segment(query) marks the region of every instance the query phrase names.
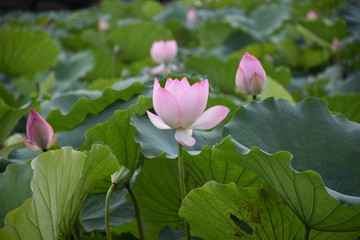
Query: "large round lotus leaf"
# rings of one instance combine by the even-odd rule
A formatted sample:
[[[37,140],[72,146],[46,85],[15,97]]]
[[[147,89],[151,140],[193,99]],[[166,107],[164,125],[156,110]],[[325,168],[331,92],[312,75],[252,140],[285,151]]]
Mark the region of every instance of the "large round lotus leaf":
[[[297,104],[292,104],[285,100],[269,98],[261,102],[253,102],[241,108],[236,112],[232,121],[227,124],[224,130],[224,136],[230,135],[239,143],[249,148],[256,146],[269,153],[273,153],[284,150],[291,152],[294,156],[291,165],[296,171],[313,170],[319,173],[322,177],[327,187],[343,194],[360,197],[360,160],[360,124],[348,120],[342,115],[334,115],[330,113],[324,101],[313,98],[308,98]]]
[[[22,30],[20,29],[0,29],[0,72],[3,72],[7,74],[16,76],[32,74],[38,71],[46,70],[47,68],[56,64],[56,58],[59,52],[59,49],[55,42],[43,31],[36,31],[29,29]]]

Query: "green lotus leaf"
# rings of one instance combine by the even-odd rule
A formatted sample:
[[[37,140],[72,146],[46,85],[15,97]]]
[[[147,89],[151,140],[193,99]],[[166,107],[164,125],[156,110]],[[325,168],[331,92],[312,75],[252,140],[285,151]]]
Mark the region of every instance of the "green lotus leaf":
[[[172,33],[167,29],[161,25],[157,23],[151,22],[142,22],[140,23],[134,23],[126,25],[121,26],[116,28],[110,33],[109,38],[112,42],[120,47],[120,58],[127,62],[132,62],[140,60],[150,55],[150,49],[154,40],[168,40],[172,38]]]
[[[181,204],[178,180],[177,160],[167,158],[164,153],[152,159],[144,159],[144,164],[142,170],[137,177],[133,187],[135,193],[139,202],[146,238],[151,240],[156,239],[158,234],[161,229],[168,225],[173,229],[184,229],[183,220],[178,217],[178,210]],[[224,183],[228,183],[233,182],[240,186],[260,186],[262,181],[257,175],[240,165],[238,159],[233,155],[240,155],[233,143],[228,139],[221,144],[215,145],[213,149],[208,146],[203,147],[202,151],[195,155],[191,154],[183,150],[186,176],[186,187],[188,191],[201,186],[208,181],[215,180]]]
[[[12,76],[30,75],[36,72],[45,70],[51,66],[55,65],[57,61],[56,57],[59,53],[59,48],[49,35],[43,31],[37,31],[30,29],[13,29],[5,28],[0,30],[0,71]]]
[[[341,113],[345,115],[348,119],[360,123],[360,96],[355,94],[350,94],[348,95],[336,95],[332,97],[327,98],[326,100],[328,104],[329,109],[334,112],[337,113]]]
[[[86,196],[94,185],[117,170],[118,166],[117,160],[109,149],[102,145],[94,145],[91,151],[88,155],[82,152],[75,151],[69,147],[65,147],[61,149],[47,152],[40,155],[32,161],[31,165],[34,170],[34,174],[31,183],[31,188],[33,192],[33,197],[25,201],[23,205],[9,213],[5,219],[5,227],[0,230],[0,239],[67,239],[71,228],[75,222],[81,206]]]
[[[243,147],[252,148],[256,146],[268,153],[274,153],[280,151],[289,151],[294,157],[293,161],[278,159],[264,161],[260,159],[241,161],[243,165],[261,176],[272,185],[274,189],[278,192],[302,221],[310,228],[326,231],[351,231],[360,230],[360,225],[354,219],[360,219],[360,194],[358,186],[360,182],[359,174],[360,168],[359,160],[360,152],[360,124],[348,120],[342,115],[332,115],[323,101],[313,98],[308,98],[297,104],[292,104],[285,100],[269,98],[261,102],[254,102],[240,108],[235,114],[233,119],[224,127],[224,136],[231,135],[242,147],[240,151],[244,152]],[[357,205],[352,207],[344,205]]]
[[[76,126],[83,122],[87,115],[91,114],[95,115],[102,111],[111,104],[118,100],[129,101],[134,94],[138,94],[142,92],[145,86],[138,82],[135,82],[126,89],[120,89],[106,88],[103,92],[97,91],[86,91],[84,90],[60,94],[55,97],[52,101],[43,103],[43,107],[48,111],[51,110],[46,119],[56,131],[67,130],[71,130]]]
[[[125,110],[117,110],[114,114],[107,122],[99,124],[87,131],[85,137],[85,142],[83,148],[89,149],[93,143],[98,142],[105,143],[115,154],[119,162],[120,166],[125,166],[132,172],[134,172],[138,166],[141,153],[140,145],[134,140],[136,129],[133,125],[130,125],[130,118],[135,114],[144,114],[152,105],[151,98],[140,97],[138,102]]]
[[[19,207],[25,200],[32,197],[32,193],[30,187],[30,182],[33,175],[33,171],[30,165],[31,161],[27,161],[26,163],[20,164],[11,164],[7,166],[6,171],[0,174],[0,203],[1,201],[0,210],[0,227],[4,227],[4,220],[7,213],[14,209]]]
[[[260,188],[241,188],[237,185],[233,183],[225,184],[221,184],[214,181],[210,181],[203,186],[192,191],[185,198],[180,209],[179,214],[189,221],[193,235],[199,236],[207,240],[211,240],[226,239],[230,240],[245,239],[302,239],[304,230],[301,222],[287,205],[277,199],[272,193]],[[334,240],[341,239],[355,240],[359,236],[360,232],[340,233],[312,231],[309,238],[313,240],[330,239]],[[281,155],[286,158],[286,154],[279,153],[275,155]],[[262,155],[266,158],[271,158],[271,156]]]

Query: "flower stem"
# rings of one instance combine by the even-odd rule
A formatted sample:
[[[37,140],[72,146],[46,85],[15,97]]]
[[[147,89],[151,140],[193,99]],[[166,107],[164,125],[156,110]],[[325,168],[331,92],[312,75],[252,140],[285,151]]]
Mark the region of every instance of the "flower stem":
[[[112,183],[106,195],[105,204],[105,224],[106,228],[107,240],[112,240],[112,237],[110,229],[110,205],[110,199],[112,191],[116,188],[116,184],[114,183]]]
[[[257,100],[257,95],[254,95],[252,96],[253,100]]]
[[[73,226],[71,232],[74,239],[75,240],[79,240],[78,236],[74,227]]]
[[[308,228],[304,225],[304,227],[303,240],[308,240],[309,238],[310,233],[310,229]]]
[[[165,75],[167,75],[171,73],[170,67],[170,63],[165,63],[164,66],[164,71]]]
[[[132,200],[134,204],[136,216],[138,229],[140,240],[144,240],[145,239],[144,235],[143,226],[142,224],[140,210],[136,197],[129,184],[126,185],[126,186],[128,193],[129,193]]]
[[[186,194],[185,182],[185,178],[183,162],[183,155],[182,146],[179,142],[178,147],[178,165],[179,183],[181,195],[181,200],[183,200],[185,198]],[[190,227],[187,221],[184,219],[185,230],[186,234],[186,238],[187,240],[191,240],[190,229]]]

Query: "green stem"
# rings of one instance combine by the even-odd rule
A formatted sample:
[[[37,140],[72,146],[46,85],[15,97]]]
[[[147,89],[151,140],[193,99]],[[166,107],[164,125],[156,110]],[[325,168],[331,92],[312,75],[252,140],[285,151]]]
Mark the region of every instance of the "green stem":
[[[128,193],[129,193],[132,200],[134,204],[136,216],[137,221],[138,229],[140,240],[144,240],[145,239],[144,235],[143,226],[142,224],[140,210],[136,197],[129,184],[126,185],[126,186]]]
[[[114,183],[112,183],[106,195],[105,204],[105,224],[106,228],[107,240],[112,240],[112,237],[110,229],[110,199],[112,191],[116,188],[116,184]]]
[[[185,181],[185,177],[183,159],[183,155],[182,146],[179,142],[178,147],[178,165],[179,183],[181,195],[181,200],[183,200],[185,198],[186,194]],[[190,227],[187,221],[184,219],[185,230],[186,234],[186,238],[187,240],[191,240],[190,229]]]
[[[303,240],[308,240],[309,238],[310,233],[310,229],[308,228],[304,225],[304,227]]]
[[[171,73],[170,67],[170,63],[166,63],[165,65],[164,63],[164,69],[165,75],[167,75]]]
[[[78,236],[74,227],[73,226],[71,232],[74,240],[79,240]]]
[[[257,95],[253,95],[252,97],[254,101],[257,100]]]

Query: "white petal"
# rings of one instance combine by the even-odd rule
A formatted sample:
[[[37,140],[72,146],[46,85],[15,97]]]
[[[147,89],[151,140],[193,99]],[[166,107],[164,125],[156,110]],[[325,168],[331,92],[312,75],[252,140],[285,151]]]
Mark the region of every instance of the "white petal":
[[[179,108],[180,114],[182,118],[182,127],[187,128],[193,124],[201,115],[205,109],[207,103],[209,87],[208,80],[204,80],[194,84],[189,88],[185,91],[179,103]]]
[[[190,128],[193,129],[198,129],[205,130],[210,129],[214,127],[220,123],[227,115],[229,113],[230,109],[224,106],[218,105],[213,107],[212,107],[205,111]]]
[[[191,135],[192,135],[192,131],[189,131],[189,129],[185,129],[181,128],[182,129],[176,129],[175,138],[179,143],[185,146],[189,146],[188,147],[195,145],[196,141]]]
[[[156,127],[160,129],[171,129],[171,127],[170,127],[163,122],[160,117],[154,114],[149,111],[147,111],[147,114],[150,120],[153,124]]]
[[[181,124],[181,118],[177,101],[174,95],[169,92],[168,90],[161,88],[155,89],[155,87],[154,86],[153,95],[153,105],[155,110],[157,114],[161,119],[164,123],[172,128],[178,128]]]

